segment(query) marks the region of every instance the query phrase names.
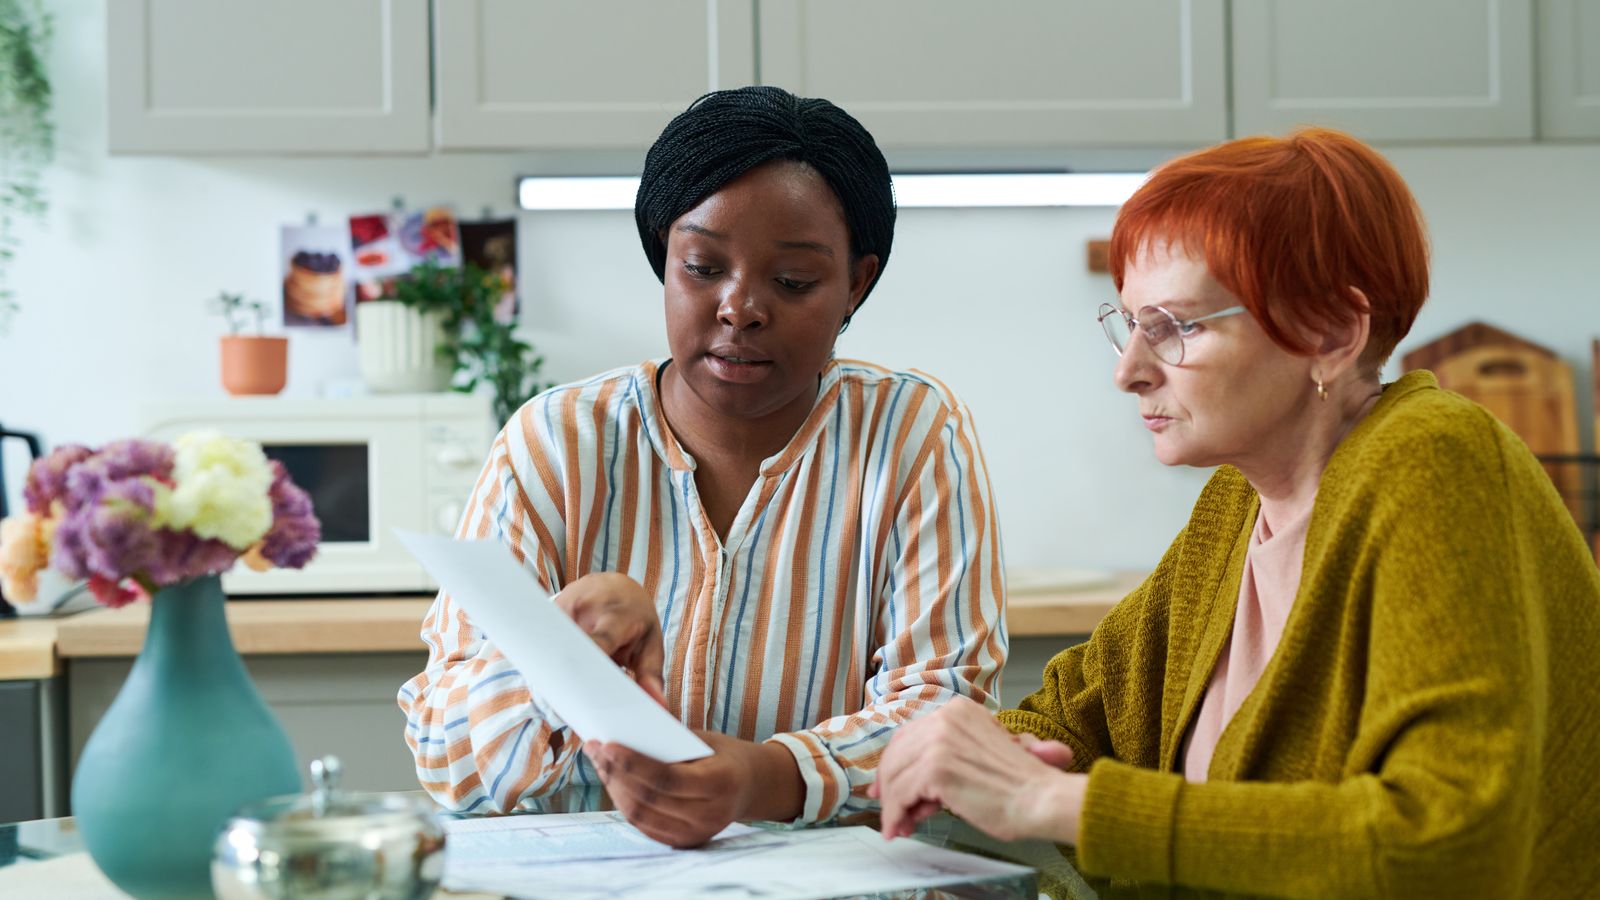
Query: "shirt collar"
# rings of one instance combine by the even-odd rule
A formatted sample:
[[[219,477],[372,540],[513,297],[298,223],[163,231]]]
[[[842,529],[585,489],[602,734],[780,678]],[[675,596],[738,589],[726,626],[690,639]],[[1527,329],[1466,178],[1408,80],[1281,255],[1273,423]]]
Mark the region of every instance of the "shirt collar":
[[[633,388],[642,413],[647,436],[656,452],[673,471],[691,472],[696,470],[696,461],[682,446],[667,424],[658,386],[659,375],[671,360],[663,358],[642,363],[635,374]],[[816,399],[810,413],[781,451],[762,461],[759,471],[762,476],[775,475],[787,470],[803,458],[817,436],[825,427],[840,400],[843,373],[837,360],[830,357],[821,374]]]

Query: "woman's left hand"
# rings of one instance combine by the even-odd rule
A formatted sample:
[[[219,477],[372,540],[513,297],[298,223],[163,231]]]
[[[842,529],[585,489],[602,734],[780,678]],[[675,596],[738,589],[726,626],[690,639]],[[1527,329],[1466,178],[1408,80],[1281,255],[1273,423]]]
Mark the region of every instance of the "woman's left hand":
[[[917,823],[945,807],[972,825],[1001,840],[1041,837],[1061,843],[1075,843],[1087,776],[1062,772],[1057,766],[1070,764],[1071,751],[1059,742],[1019,741],[984,707],[966,698],[956,698],[932,713],[899,726],[879,764],[876,783],[868,791],[882,803],[881,830],[886,838],[911,835]]]

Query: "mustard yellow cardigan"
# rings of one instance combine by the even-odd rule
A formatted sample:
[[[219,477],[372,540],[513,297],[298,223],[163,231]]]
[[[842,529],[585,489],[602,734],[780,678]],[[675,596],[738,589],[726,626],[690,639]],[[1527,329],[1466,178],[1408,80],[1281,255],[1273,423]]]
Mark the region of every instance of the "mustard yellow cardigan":
[[[1335,451],[1322,477],[1308,531],[1300,586],[1274,658],[1219,740],[1206,784],[1190,784],[1180,776],[1180,746],[1232,625],[1242,569],[1259,498],[1237,470],[1223,466],[1205,487],[1188,522],[1149,579],[1114,608],[1085,644],[1061,652],[1047,665],[1043,688],[1000,716],[1010,729],[1068,742],[1089,778],[1076,861],[1083,872],[1121,882],[1186,886],[1173,895],[1220,893],[1305,897],[1600,897],[1600,573],[1548,477],[1523,443],[1482,408],[1439,387],[1430,372],[1412,372],[1393,384]]]

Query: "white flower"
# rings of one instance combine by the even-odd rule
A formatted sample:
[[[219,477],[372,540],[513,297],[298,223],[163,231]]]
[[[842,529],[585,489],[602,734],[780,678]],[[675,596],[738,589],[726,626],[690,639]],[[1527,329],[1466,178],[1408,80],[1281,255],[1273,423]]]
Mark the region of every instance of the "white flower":
[[[210,432],[197,432],[184,435],[174,442],[175,457],[172,488],[159,488],[156,492],[155,525],[193,532],[197,537],[218,539],[241,552],[260,540],[272,526],[272,510],[269,492],[274,475],[260,445]]]

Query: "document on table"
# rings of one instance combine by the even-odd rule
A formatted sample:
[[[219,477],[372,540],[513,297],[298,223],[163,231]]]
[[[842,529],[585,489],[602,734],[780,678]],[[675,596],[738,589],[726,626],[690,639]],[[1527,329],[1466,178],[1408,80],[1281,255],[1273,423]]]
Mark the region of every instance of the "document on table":
[[[494,540],[459,540],[394,529],[401,541],[524,677],[526,683],[583,739],[619,743],[662,762],[680,762],[712,755],[710,747],[651,698],[608,657],[546,594],[534,578],[517,563],[505,545]]]
[[[494,893],[520,898],[688,898],[709,896],[771,900],[831,897],[953,885],[984,878],[1016,878],[1030,874],[1031,869],[905,839],[885,841],[879,833],[864,826],[775,831],[734,824],[701,849],[676,850],[648,839],[615,812],[561,815],[535,815],[448,821],[443,886],[449,890]]]

